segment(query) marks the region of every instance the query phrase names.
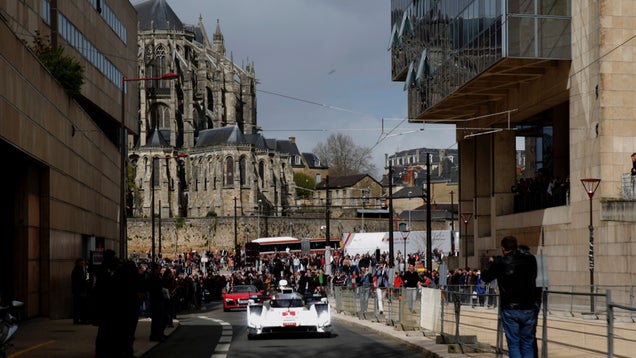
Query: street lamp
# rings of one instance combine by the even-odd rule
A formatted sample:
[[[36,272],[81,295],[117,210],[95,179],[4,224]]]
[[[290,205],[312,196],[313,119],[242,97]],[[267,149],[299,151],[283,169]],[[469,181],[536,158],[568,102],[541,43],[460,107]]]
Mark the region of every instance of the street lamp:
[[[261,213],[262,201],[260,198],[258,201],[258,205],[257,222],[257,239],[260,238],[260,219]]]
[[[367,187],[368,188],[361,189],[362,199],[362,203],[361,218],[362,220],[361,225],[360,232],[366,232],[365,227],[365,223],[364,216],[366,208],[365,206],[368,202],[368,197],[370,193],[370,189]]]
[[[468,233],[467,229],[468,223],[469,223],[471,219],[473,214],[470,212],[461,212],[461,217],[465,227],[464,234],[464,246],[462,250],[460,251],[464,251],[465,261],[465,268],[468,267],[468,254],[467,245],[468,247],[467,241]]]
[[[161,210],[162,206],[161,204],[161,200],[159,200],[158,203],[159,210],[158,213],[158,257],[160,261],[163,259],[162,252],[162,217]],[[153,196],[154,194],[154,188],[153,190]]]
[[[156,176],[155,169],[155,162],[157,157],[153,156],[151,163],[151,178],[150,182],[151,198],[151,240],[151,261],[154,262],[156,257],[155,254],[155,180]]]
[[[589,198],[589,249],[588,256],[590,276],[590,293],[592,294],[590,297],[590,302],[591,312],[594,313],[595,311],[594,298],[593,294],[594,292],[594,241],[593,230],[594,232],[592,217],[592,200],[595,193],[602,179],[596,178],[586,178],[580,180]]]
[[[237,197],[234,197],[234,241],[235,259],[234,259],[236,268],[237,267],[239,267],[239,263],[240,257],[238,246],[238,238],[237,217]]]
[[[454,230],[454,206],[453,197],[454,193],[451,189],[450,193],[451,197],[451,221],[450,225],[451,229],[450,240],[451,238],[451,244],[450,248],[451,250],[450,255],[454,256],[455,255],[455,251]]]
[[[408,216],[408,229],[410,232],[411,228],[411,212],[410,203],[412,192],[413,191],[409,191],[408,194],[409,205]]]
[[[410,229],[405,230],[407,231],[403,231],[401,232],[403,241],[403,250],[404,250],[402,255],[404,263],[404,270],[406,270],[406,266],[407,264],[406,260],[407,256],[407,242],[410,231]]]
[[[127,165],[126,161],[127,157],[126,151],[127,147],[126,139],[127,139],[125,115],[125,104],[126,82],[156,80],[162,80],[175,79],[179,76],[174,73],[167,73],[158,77],[132,78],[122,77],[121,88],[121,112],[120,135],[120,221],[119,235],[120,247],[120,257],[127,257],[127,235],[126,200],[127,178]],[[154,239],[152,245],[154,249]],[[153,261],[154,259],[154,250],[153,251]]]

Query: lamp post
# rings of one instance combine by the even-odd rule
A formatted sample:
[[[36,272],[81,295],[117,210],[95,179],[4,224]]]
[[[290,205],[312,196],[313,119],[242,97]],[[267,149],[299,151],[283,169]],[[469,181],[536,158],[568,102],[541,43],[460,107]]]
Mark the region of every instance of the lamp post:
[[[468,247],[467,241],[468,233],[467,229],[468,223],[469,223],[471,219],[473,214],[469,212],[461,212],[461,217],[465,227],[464,234],[464,246],[462,250],[464,252],[465,260],[465,267],[468,267],[468,254],[467,245]]]
[[[450,249],[451,249],[450,255],[454,255],[455,251],[454,232],[454,205],[453,198],[454,192],[450,190],[451,200],[451,221],[450,225],[451,229],[450,237],[451,243]]]
[[[239,267],[240,253],[239,254],[238,243],[238,237],[237,216],[237,197],[234,197],[234,243],[235,257],[234,259],[236,268],[237,267]]]
[[[403,254],[402,254],[405,266],[404,268],[406,269],[407,248],[407,241],[410,231],[408,228],[406,231],[402,231],[403,247]]]
[[[258,201],[258,205],[257,222],[257,239],[260,238],[260,219],[261,213],[262,201],[260,198]]]
[[[121,112],[120,135],[120,169],[121,173],[120,184],[120,226],[119,230],[120,252],[120,257],[127,257],[127,234],[126,201],[127,177],[127,149],[127,145],[126,140],[127,138],[125,114],[125,104],[126,82],[133,82],[153,80],[162,80],[175,79],[179,76],[174,73],[168,73],[157,77],[133,78],[122,77],[121,88]],[[154,226],[153,228],[153,240],[152,245],[153,251],[153,255],[152,259],[154,260]]]
[[[593,197],[602,179],[596,178],[585,178],[580,180],[589,198],[589,241],[588,256],[590,276],[590,293],[593,294],[594,292],[594,241],[593,230],[592,203]],[[591,312],[594,313],[595,311],[595,306],[594,297],[592,294],[590,297],[590,304]]]
[[[162,252],[162,217],[161,210],[162,206],[161,204],[161,200],[159,200],[158,203],[159,210],[158,211],[158,257],[160,261],[163,259]],[[153,191],[153,196],[154,194],[154,189]]]
[[[411,212],[410,203],[412,192],[413,191],[409,191],[408,194],[409,205],[408,216],[408,226],[407,230],[411,231]]]
[[[365,189],[361,189],[361,201],[362,205],[361,216],[361,223],[360,232],[364,233],[365,231],[366,233],[365,226],[365,221],[364,216],[366,208],[366,205],[368,200],[369,190],[368,188],[363,188]]]
[[[151,177],[149,186],[151,191],[151,206],[150,210],[151,220],[151,261],[155,263],[155,197],[154,193],[155,187],[155,157],[152,157],[151,166]]]

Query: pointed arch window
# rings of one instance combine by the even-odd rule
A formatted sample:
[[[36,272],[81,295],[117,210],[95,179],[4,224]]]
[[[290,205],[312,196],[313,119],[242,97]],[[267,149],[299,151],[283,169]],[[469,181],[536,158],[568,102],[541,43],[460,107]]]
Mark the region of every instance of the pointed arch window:
[[[168,65],[165,48],[161,45],[156,47],[154,51],[151,50],[151,47],[147,47],[145,51],[145,73],[146,77],[160,77],[168,72]],[[165,79],[163,80],[149,81],[146,85],[150,95],[163,94],[169,94],[170,83],[171,79]]]
[[[260,181],[261,187],[265,186],[264,185],[264,175],[265,171],[264,164],[265,166],[264,161],[260,161],[258,167],[258,173]]]
[[[151,119],[150,128],[155,129],[170,129],[170,114],[169,107],[165,105],[161,104],[156,104],[158,105],[153,106],[151,110]]]
[[[233,177],[234,173],[234,165],[233,158],[231,157],[227,157],[225,162],[224,185],[228,186],[232,186],[234,181]]]
[[[151,185],[153,189],[159,186],[160,184],[161,175],[160,170],[160,160],[155,160],[155,158],[151,158],[152,171],[151,172],[152,181]]]
[[[240,181],[240,185],[242,186],[246,185],[247,180],[246,177],[246,159],[243,155],[239,160],[239,169]]]

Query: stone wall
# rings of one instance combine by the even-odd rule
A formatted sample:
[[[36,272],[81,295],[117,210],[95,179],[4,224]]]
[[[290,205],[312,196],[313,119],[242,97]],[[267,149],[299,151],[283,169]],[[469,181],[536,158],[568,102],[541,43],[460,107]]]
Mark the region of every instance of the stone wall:
[[[169,219],[162,219],[161,224],[155,219],[155,254],[160,253],[159,244],[161,240],[161,251],[164,257],[173,257],[176,253],[192,250],[217,252],[222,249],[232,250],[234,243],[234,217],[203,218]],[[250,216],[237,217],[236,236],[238,244],[243,246],[246,240],[253,240],[259,237],[291,236],[299,238],[312,237],[324,237],[325,218],[260,217],[260,223],[256,217]],[[129,255],[136,253],[147,253],[151,252],[152,232],[152,224],[150,219],[138,219],[130,218],[128,222],[128,251]],[[343,233],[360,231],[361,219],[357,218],[337,218],[330,221],[330,237],[341,237]],[[387,231],[388,223],[387,219],[365,218],[364,225],[367,232],[380,231]],[[445,229],[449,226],[445,223],[433,223],[433,230]],[[257,234],[260,226],[260,235]]]

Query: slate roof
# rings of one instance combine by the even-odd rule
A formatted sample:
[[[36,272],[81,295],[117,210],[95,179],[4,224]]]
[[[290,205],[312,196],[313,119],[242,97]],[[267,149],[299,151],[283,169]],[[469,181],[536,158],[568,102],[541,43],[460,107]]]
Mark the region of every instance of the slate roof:
[[[409,187],[405,187],[393,193],[392,197],[395,199],[412,198],[410,199],[418,198],[422,198],[426,193],[422,185],[415,185],[417,186]],[[411,192],[410,196],[409,197],[409,192]]]
[[[184,31],[184,25],[179,18],[165,0],[148,0],[139,3],[134,6],[137,11],[140,30],[141,31],[151,30],[151,22],[155,21],[153,25],[156,30],[169,30],[174,29]]]
[[[327,166],[322,164],[319,159],[315,154],[311,153],[302,153],[302,155],[307,163],[308,167],[312,169],[325,169],[329,168]]]
[[[294,142],[287,140],[277,140],[276,143],[276,150],[280,152],[288,153],[291,155],[300,155],[300,151],[299,151],[297,146]]]
[[[145,147],[154,148],[159,148],[170,147],[169,140],[169,130],[161,130],[153,129],[149,134],[146,143]]]
[[[277,140],[275,139],[265,139],[267,147],[270,150],[275,151],[277,147]]]
[[[266,139],[260,134],[246,134],[244,135],[246,142],[251,144],[257,149],[267,150],[268,149]]]
[[[329,177],[329,188],[332,189],[352,187],[354,185],[364,178],[368,176],[368,174],[354,174],[356,175],[341,176]],[[316,190],[325,189],[326,187],[325,181],[322,181],[316,185]]]
[[[238,127],[239,126],[229,126],[225,127],[201,130],[198,137],[197,136],[195,147],[205,147],[219,145],[225,145],[229,144],[233,145],[246,144],[247,142],[245,138]]]

